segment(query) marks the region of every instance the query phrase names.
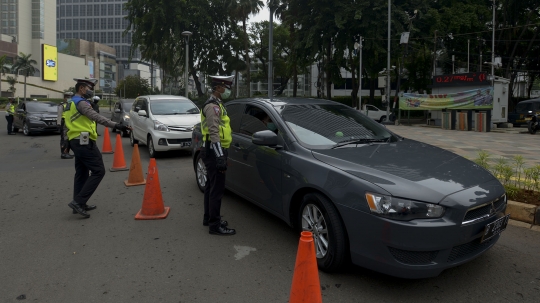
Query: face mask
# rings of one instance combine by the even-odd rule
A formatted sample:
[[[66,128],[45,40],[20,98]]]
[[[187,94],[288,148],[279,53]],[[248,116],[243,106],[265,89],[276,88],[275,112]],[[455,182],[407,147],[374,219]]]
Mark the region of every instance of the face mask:
[[[276,125],[272,122],[270,122],[267,124],[267,128],[272,131],[276,131],[277,129]]]
[[[87,90],[83,95],[83,96],[85,99],[89,99],[89,98],[93,97],[94,93],[92,90],[88,89]]]
[[[231,90],[227,88],[225,88],[225,90],[222,94],[221,92],[221,97],[222,99],[226,99],[230,97],[231,93]]]

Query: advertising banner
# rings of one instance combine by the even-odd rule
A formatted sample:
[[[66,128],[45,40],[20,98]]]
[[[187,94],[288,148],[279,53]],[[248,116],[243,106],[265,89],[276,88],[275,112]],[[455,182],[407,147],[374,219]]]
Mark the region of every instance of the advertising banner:
[[[57,47],[45,44],[42,44],[43,64],[42,63],[43,76],[43,80],[50,81],[56,81],[58,80],[57,51]]]
[[[449,94],[420,94],[404,93],[399,99],[399,108],[402,110],[431,110],[454,109],[463,109],[484,110],[493,109],[493,88],[491,87],[471,90],[462,92]]]
[[[89,71],[89,76],[90,74],[89,78],[94,78],[94,62],[92,61],[88,61]]]

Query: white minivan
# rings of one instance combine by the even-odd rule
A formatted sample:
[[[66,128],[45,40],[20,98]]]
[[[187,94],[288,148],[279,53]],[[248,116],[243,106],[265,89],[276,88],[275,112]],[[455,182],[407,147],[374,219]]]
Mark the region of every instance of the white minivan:
[[[194,125],[200,122],[200,110],[192,101],[185,97],[168,95],[149,95],[137,97],[129,113],[130,117],[130,123],[133,129],[130,135],[130,142],[132,146],[142,143],[147,145],[150,157],[154,158],[160,151],[179,150],[183,150],[190,151],[192,134]]]

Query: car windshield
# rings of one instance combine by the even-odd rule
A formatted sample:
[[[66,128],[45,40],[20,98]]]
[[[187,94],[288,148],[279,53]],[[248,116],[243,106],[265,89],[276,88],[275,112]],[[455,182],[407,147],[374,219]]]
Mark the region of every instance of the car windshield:
[[[520,112],[532,110],[532,107],[533,103],[532,103],[526,102],[528,103],[518,103],[515,110]]]
[[[176,115],[195,114],[199,114],[200,112],[198,108],[195,104],[190,101],[186,100],[159,100],[155,101],[151,101],[150,106],[151,104],[151,110],[154,115]]]
[[[127,112],[129,112],[129,111],[131,108],[134,102],[123,102],[122,105],[123,110]]]
[[[58,109],[58,105],[53,103],[27,103],[26,106],[26,111],[29,112],[44,112],[57,113]]]
[[[352,108],[343,105],[325,104],[313,104],[309,105],[289,105],[282,108],[281,114],[286,123],[301,143],[309,148],[318,149],[326,149],[345,145],[348,141],[352,144],[358,143],[379,142],[393,142],[397,140],[386,128]]]

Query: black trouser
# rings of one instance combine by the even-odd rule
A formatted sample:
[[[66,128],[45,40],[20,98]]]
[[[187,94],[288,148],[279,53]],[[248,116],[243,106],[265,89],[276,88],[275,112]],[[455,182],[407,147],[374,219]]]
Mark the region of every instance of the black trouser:
[[[74,182],[74,189],[73,200],[81,206],[85,205],[99,185],[105,174],[105,169],[101,153],[97,147],[96,142],[92,140],[90,140],[88,145],[80,145],[78,137],[69,141],[69,144],[75,156],[75,166],[76,172]]]
[[[61,154],[68,154],[70,150],[70,146],[69,141],[68,139],[64,137],[64,126],[65,122],[63,118],[61,121],[60,128],[60,138],[61,138],[60,142]]]
[[[217,163],[215,153],[211,150],[203,148],[201,155],[207,171],[207,181],[204,196],[204,219],[208,221],[210,229],[218,229],[221,219],[220,211],[222,199],[225,187],[226,174],[223,172],[219,172],[216,167]],[[225,148],[223,151],[226,157],[228,156],[227,150]]]
[[[12,133],[13,127],[13,115],[8,115],[7,117],[6,115],[7,125],[7,130],[8,134]]]

